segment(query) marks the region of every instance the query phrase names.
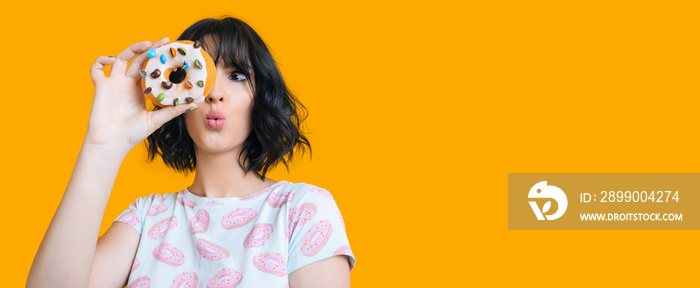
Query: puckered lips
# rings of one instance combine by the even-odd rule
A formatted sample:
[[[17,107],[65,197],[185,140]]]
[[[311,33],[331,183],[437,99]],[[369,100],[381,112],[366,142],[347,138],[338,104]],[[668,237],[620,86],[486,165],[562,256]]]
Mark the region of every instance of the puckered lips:
[[[224,126],[226,118],[224,114],[219,110],[213,110],[207,114],[206,119],[207,124],[211,129],[218,130],[222,128]]]

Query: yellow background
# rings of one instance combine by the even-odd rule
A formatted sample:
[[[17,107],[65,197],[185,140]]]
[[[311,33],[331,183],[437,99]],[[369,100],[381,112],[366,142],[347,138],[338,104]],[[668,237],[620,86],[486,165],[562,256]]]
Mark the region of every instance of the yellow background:
[[[170,37],[174,39],[198,19],[229,14],[248,22],[269,45],[289,86],[310,112],[307,124],[314,157],[299,157],[289,173],[281,166],[268,176],[273,179],[313,184],[331,190],[345,218],[349,240],[359,262],[351,275],[354,287],[427,287],[502,284],[537,287],[559,281],[573,281],[574,285],[617,286],[681,285],[695,283],[698,231],[507,231],[507,172],[698,172],[698,133],[698,6],[672,1],[355,1],[342,2],[194,1],[202,4],[198,9],[179,1],[67,2],[20,2],[4,4],[1,15],[4,43],[0,64],[3,108],[2,222],[4,287],[22,287],[34,256],[69,179],[87,126],[93,91],[88,69],[98,55],[115,55],[134,42]],[[124,160],[103,219],[102,232],[137,196],[181,190],[193,180],[167,170],[160,162],[144,163],[145,151],[141,145]]]

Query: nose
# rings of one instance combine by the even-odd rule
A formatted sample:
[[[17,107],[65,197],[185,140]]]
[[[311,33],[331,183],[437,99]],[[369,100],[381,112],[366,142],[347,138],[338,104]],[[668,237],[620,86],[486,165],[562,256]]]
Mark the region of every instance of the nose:
[[[217,78],[213,88],[211,90],[207,97],[205,98],[205,102],[208,103],[212,104],[224,102],[227,98],[228,97],[224,95],[225,88],[223,87],[219,87],[223,85],[225,79],[220,79],[220,74],[223,74],[223,71],[219,71],[217,68]]]
[[[205,98],[205,100],[208,103],[214,104],[212,103],[224,102],[226,97],[225,97],[222,95],[220,95],[213,93],[213,88],[211,93]]]

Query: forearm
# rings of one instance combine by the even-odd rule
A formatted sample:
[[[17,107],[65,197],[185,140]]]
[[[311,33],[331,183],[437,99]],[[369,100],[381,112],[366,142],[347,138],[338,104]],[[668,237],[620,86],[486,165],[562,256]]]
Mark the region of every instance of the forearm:
[[[87,287],[102,219],[112,189],[120,166],[126,155],[126,152],[84,143],[77,159],[73,172],[61,201],[38,250],[30,271],[26,287]]]

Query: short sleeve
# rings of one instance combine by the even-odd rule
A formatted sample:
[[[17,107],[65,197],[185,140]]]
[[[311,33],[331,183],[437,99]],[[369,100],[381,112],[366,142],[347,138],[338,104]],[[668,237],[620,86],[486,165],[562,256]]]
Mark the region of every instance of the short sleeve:
[[[113,222],[119,221],[127,224],[137,230],[138,233],[141,234],[143,230],[143,220],[148,210],[147,202],[151,202],[152,197],[141,197],[136,199],[135,203],[130,203],[129,205]]]
[[[350,271],[354,268],[356,260],[350,247],[342,215],[330,192],[324,189],[315,187],[298,199],[290,209],[288,218],[289,252],[288,271],[290,273],[306,265],[338,255],[347,255]]]

